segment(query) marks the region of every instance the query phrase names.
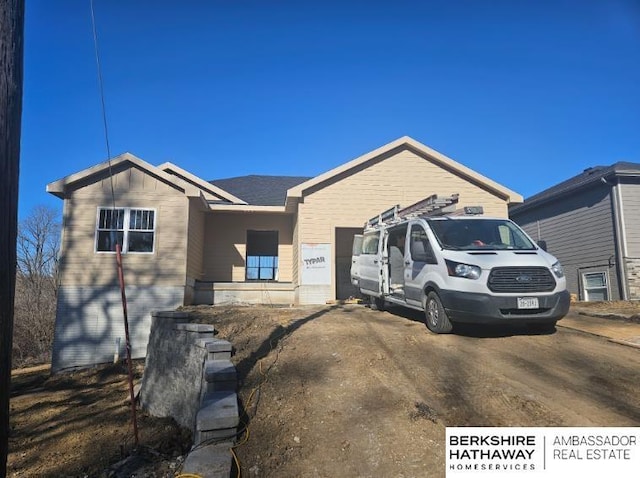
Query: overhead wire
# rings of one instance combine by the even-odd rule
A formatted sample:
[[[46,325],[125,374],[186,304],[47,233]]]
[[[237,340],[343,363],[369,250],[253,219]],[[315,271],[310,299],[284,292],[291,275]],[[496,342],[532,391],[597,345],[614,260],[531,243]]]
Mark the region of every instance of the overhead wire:
[[[114,216],[116,222],[115,227],[110,223],[111,235],[111,243],[115,244],[116,260],[116,267],[120,288],[124,322],[124,327],[128,369],[128,377],[132,418],[132,423],[134,432],[135,446],[137,448],[139,444],[135,396],[133,384],[133,374],[131,352],[131,345],[129,333],[127,304],[124,279],[124,271],[121,250],[121,246],[117,239],[117,229],[119,217],[116,213],[116,205],[111,156],[104,90],[104,85],[98,45],[98,38],[95,17],[94,3],[93,0],[89,0],[90,8],[94,47],[98,78],[99,91],[107,157],[111,192],[112,210],[112,214],[109,219],[110,222],[114,222]]]
[[[112,206],[115,211],[116,207],[115,200],[115,195],[113,179],[111,157],[111,152],[109,138],[108,126],[103,82],[103,78],[99,52],[97,31],[96,26],[94,6],[93,0],[90,0],[90,6],[92,29],[95,55],[98,79],[99,93],[101,104],[101,110],[105,141],[108,163],[111,192]]]
[[[93,0],[89,0],[90,5],[92,29],[97,70],[100,99],[109,175],[112,205],[112,210],[116,210],[115,192],[112,167],[111,154],[104,88],[104,84],[100,59],[97,30],[96,26],[94,4]],[[138,448],[138,433],[135,409],[135,399],[133,390],[130,349],[126,301],[124,287],[123,270],[120,246],[116,239],[116,257],[122,295],[126,338],[127,358],[129,366],[129,377],[135,444]],[[249,438],[249,425],[245,424],[244,428],[239,431],[235,436],[244,435],[242,440],[230,448],[234,460],[237,468],[238,478],[241,476],[240,463],[234,449],[245,444]],[[267,377],[262,368],[262,361],[260,361],[259,370],[263,380],[251,391],[247,401],[247,406],[250,406],[253,396],[266,381]],[[289,334],[286,332],[270,340],[270,351],[274,350],[273,342]],[[200,478],[199,474],[183,473],[177,476],[184,478]],[[279,360],[279,352],[269,369]],[[268,295],[269,303],[272,299]],[[204,443],[198,446],[203,447]]]

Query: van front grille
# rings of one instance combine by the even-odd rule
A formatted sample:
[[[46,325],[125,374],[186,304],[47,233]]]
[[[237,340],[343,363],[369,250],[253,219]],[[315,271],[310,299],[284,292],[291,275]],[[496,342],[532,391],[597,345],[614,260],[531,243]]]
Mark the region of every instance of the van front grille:
[[[554,290],[556,286],[555,280],[550,270],[543,267],[499,267],[491,270],[488,280],[487,285],[492,292],[511,293],[525,293],[548,292]]]

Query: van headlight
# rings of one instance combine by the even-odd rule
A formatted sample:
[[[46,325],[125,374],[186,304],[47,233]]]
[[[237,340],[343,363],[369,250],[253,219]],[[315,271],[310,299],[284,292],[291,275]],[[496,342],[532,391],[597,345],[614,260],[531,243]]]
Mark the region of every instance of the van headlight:
[[[556,277],[560,278],[564,277],[564,271],[559,261],[556,261],[551,267],[551,269],[556,276]]]
[[[478,279],[481,274],[481,268],[477,266],[446,260],[447,269],[450,276],[467,278],[470,279]]]

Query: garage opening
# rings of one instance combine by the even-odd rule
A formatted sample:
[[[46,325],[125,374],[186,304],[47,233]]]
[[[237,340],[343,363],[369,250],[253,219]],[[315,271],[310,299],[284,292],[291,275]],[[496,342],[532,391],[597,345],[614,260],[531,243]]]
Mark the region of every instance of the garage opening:
[[[335,235],[336,240],[335,249],[335,273],[336,299],[341,300],[358,296],[358,289],[351,284],[350,274],[352,247],[354,235],[363,233],[363,228],[336,228]]]

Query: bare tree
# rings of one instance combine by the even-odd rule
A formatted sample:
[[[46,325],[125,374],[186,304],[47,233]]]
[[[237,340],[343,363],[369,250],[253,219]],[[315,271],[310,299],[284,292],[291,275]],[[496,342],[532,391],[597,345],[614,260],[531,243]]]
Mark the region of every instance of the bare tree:
[[[59,213],[51,207],[40,205],[35,207],[27,218],[20,222],[17,241],[17,265],[18,273],[31,279],[39,286],[42,279],[49,283],[55,279],[57,272],[57,259],[59,247],[60,231]]]
[[[57,281],[60,226],[58,213],[54,209],[44,206],[36,206],[28,217],[19,223],[17,243],[17,267],[14,321],[13,360],[16,367],[32,362],[38,363],[48,361],[50,357],[54,326],[58,285]]]

